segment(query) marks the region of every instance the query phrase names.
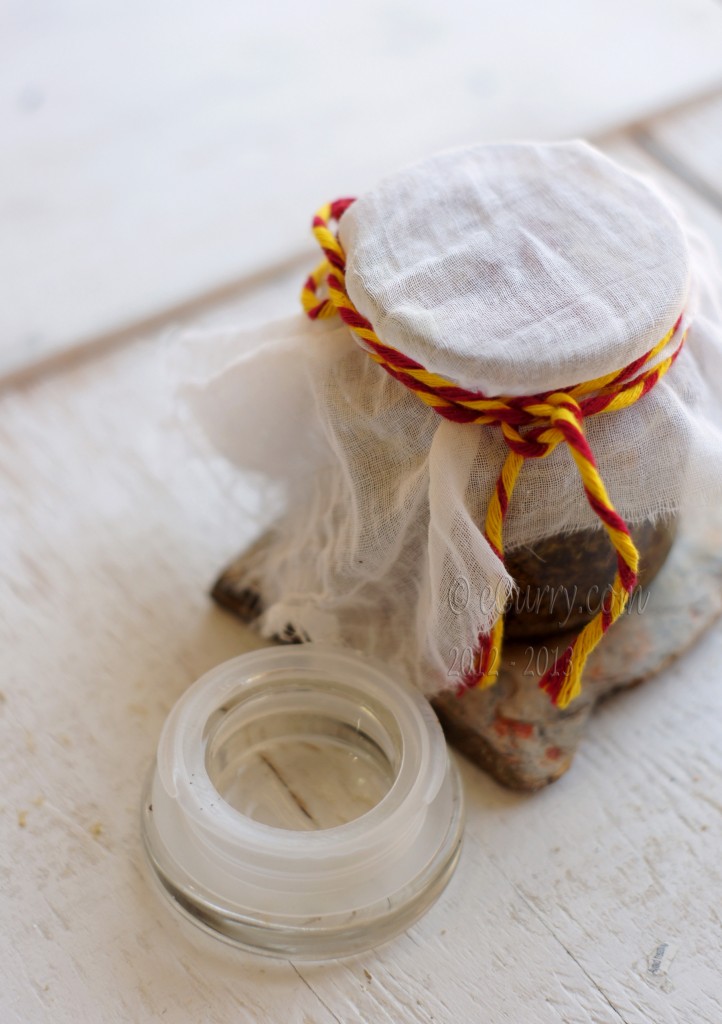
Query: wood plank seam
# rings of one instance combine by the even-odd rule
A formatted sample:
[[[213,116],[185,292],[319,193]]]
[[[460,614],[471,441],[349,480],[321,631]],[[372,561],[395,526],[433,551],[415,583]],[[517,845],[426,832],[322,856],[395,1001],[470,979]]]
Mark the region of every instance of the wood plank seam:
[[[638,126],[630,130],[628,134],[632,141],[638,145],[644,152],[686,185],[718,212],[722,212],[722,189],[715,188],[686,161],[658,139],[645,127]]]
[[[501,865],[495,861],[495,866],[500,873],[531,912],[539,921],[570,958],[614,1013],[617,1018],[624,1024],[632,1024],[620,1012],[600,985],[563,941],[549,923],[519,887],[512,878],[508,876]]]
[[[311,246],[297,251],[274,263],[263,265],[255,272],[221,284],[214,288],[190,297],[182,302],[146,317],[105,333],[79,340],[71,346],[50,353],[4,374],[0,372],[0,395],[7,391],[23,388],[38,381],[69,370],[103,356],[124,345],[132,344],[152,333],[156,341],[164,328],[170,328],[179,322],[190,320],[229,301],[242,299],[290,272],[297,269],[300,282],[315,255]]]
[[[344,1024],[341,1020],[331,1008],[323,999],[312,985],[303,975],[295,963],[289,959],[288,962],[298,977],[306,987],[317,999],[321,1005],[331,1016],[338,1024]]]

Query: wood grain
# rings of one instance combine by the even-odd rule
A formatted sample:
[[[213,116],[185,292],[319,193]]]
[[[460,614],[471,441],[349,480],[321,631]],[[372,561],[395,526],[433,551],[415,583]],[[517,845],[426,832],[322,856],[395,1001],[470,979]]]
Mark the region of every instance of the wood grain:
[[[635,143],[687,184],[712,207],[722,214],[722,135],[718,129],[722,119],[722,96],[718,96],[705,103],[688,106],[676,113],[652,120],[635,128],[633,135]]]
[[[468,806],[467,835],[458,873],[430,914],[397,940],[367,956],[321,966],[258,959],[237,953],[183,924],[157,899],[144,870],[138,824],[140,791],[165,715],[188,684],[206,669],[258,642],[210,602],[206,592],[218,569],[267,525],[259,494],[184,436],[171,395],[164,356],[174,337],[155,334],[0,398],[0,638],[4,655],[0,712],[0,872],[3,900],[0,1018],[10,1024],[152,1021],[386,1022],[533,1021],[542,1024],[719,1024],[722,1014],[719,961],[722,819],[721,687],[722,630],[716,629],[650,688],[627,693],[598,711],[572,774],[531,798],[504,791],[468,764],[461,764]],[[204,323],[225,326],[296,300],[291,277],[262,294],[206,312]],[[716,213],[683,186],[677,190],[712,234],[720,230]],[[609,144],[647,171],[662,167],[627,138]]]

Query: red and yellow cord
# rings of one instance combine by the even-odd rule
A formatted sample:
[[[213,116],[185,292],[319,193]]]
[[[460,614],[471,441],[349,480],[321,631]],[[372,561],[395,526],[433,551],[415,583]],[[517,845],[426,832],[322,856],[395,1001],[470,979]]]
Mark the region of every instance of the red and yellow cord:
[[[484,536],[500,560],[504,561],[503,524],[518,475],[527,458],[546,458],[561,443],[566,443],[580,475],[588,502],[603,525],[617,554],[617,573],[599,613],[582,629],[538,683],[562,709],[580,693],[582,674],[586,660],[609,628],[623,612],[637,583],[639,556],[626,523],[616,511],[605,488],[584,432],[584,417],[621,410],[635,404],[669,370],[685,342],[686,329],[668,355],[650,366],[679,333],[682,317],[652,349],[625,368],[569,388],[527,397],[488,397],[480,393],[467,391],[382,342],[369,321],[356,310],[345,287],[345,252],[329,224],[339,219],[354,199],[342,199],[322,207],[313,219],[312,230],[326,257],[305,282],[300,298],[305,311],[312,320],[338,315],[362,342],[369,356],[440,415],[455,422],[499,426],[509,449],[487,509]],[[503,615],[499,615],[490,633],[479,635],[474,668],[466,686],[486,687],[496,682],[503,638]],[[327,297],[319,297],[319,289],[325,284]]]

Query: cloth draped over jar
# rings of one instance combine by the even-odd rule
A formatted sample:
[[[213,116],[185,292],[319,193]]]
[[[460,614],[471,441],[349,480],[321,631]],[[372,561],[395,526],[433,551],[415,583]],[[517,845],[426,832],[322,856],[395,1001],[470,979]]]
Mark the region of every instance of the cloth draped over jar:
[[[638,375],[668,361],[654,386],[625,408],[583,417],[583,432],[613,510],[629,525],[713,500],[722,490],[722,283],[710,249],[653,184],[623,169],[584,142],[478,145],[440,154],[388,177],[337,214],[346,299],[388,351],[483,400],[555,395],[629,368]],[[305,640],[349,645],[392,662],[427,694],[459,686],[461,655],[468,651],[478,679],[483,637],[493,637],[516,585],[504,566],[503,553],[555,536],[604,527],[567,444],[556,444],[546,456],[525,458],[503,510],[503,552],[488,530],[487,515],[511,447],[499,425],[448,419],[373,357],[375,347],[338,317],[312,320],[302,314],[248,333],[195,338],[184,396],[212,443],[238,466],[266,479],[281,491],[283,508],[268,541],[249,554],[249,574],[258,584],[263,608],[258,627],[268,638],[291,630]],[[319,280],[319,303],[328,294]]]

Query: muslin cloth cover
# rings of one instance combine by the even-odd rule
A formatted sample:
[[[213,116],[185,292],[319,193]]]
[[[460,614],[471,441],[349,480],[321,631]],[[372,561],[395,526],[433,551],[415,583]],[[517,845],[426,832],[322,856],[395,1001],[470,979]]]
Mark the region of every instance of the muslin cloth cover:
[[[653,184],[625,170],[584,142],[565,143],[477,145],[442,153],[386,178],[352,205],[340,219],[339,239],[345,251],[347,293],[384,342],[461,386],[492,396],[530,395],[580,383],[626,366],[652,348],[682,314],[688,339],[675,364],[647,395],[626,410],[587,418],[583,427],[616,510],[631,524],[712,500],[722,484],[722,285],[710,250]],[[268,541],[249,557],[249,576],[258,582],[264,611],[257,624],[267,638],[291,628],[302,639],[348,645],[390,661],[427,694],[458,685],[453,653],[473,648],[480,632],[489,629],[515,584],[482,533],[485,513],[508,449],[499,427],[448,422],[375,363],[340,319],[313,322],[300,314],[253,331],[195,338],[183,396],[214,445],[238,466],[271,483],[282,504]],[[525,461],[503,525],[506,551],[556,535],[600,527],[566,446],[560,445],[548,458]]]

